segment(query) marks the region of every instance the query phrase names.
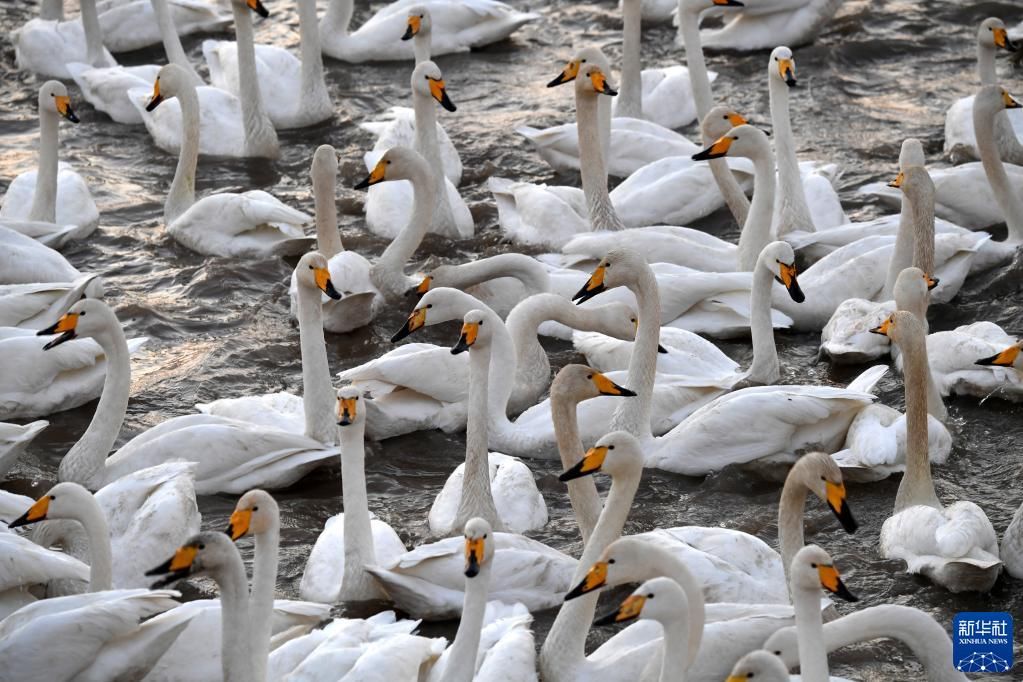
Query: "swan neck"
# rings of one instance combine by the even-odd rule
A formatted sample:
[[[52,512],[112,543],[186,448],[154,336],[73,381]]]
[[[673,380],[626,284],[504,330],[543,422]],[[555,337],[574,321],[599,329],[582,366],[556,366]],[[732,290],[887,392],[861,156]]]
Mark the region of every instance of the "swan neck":
[[[174,177],[165,203],[164,212],[165,224],[170,225],[195,203],[195,179],[199,153],[200,117],[199,100],[195,88],[187,87],[176,95],[180,105],[182,120],[182,142]]]
[[[412,39],[415,62],[417,65],[423,62],[431,60],[432,40],[432,29],[430,30],[420,30]]]
[[[104,51],[102,31],[95,0],[80,0],[81,17],[86,43],[86,59],[93,67],[103,67],[108,66]]]
[[[702,636],[706,619],[705,602],[702,585],[680,559],[665,550],[649,551],[645,557],[647,572],[642,575],[630,575],[636,583],[663,576],[675,580],[687,595],[687,633],[684,640],[679,638],[676,648],[686,650],[688,655],[688,665],[692,665],[697,659],[702,641]],[[687,664],[683,657],[675,669],[683,670]],[[681,644],[682,641],[688,642],[684,648]]]
[[[174,63],[186,70],[197,87],[204,84],[203,82],[186,56],[171,15],[167,0],[150,0],[152,5],[164,49],[169,63]]]
[[[365,420],[338,429],[341,446],[342,493],[344,506],[343,526],[344,530],[344,568],[340,597],[343,602],[360,598],[371,585],[372,580],[364,567],[375,560],[375,548],[368,502],[365,474],[365,447],[364,438]]]
[[[790,587],[793,599],[801,677],[804,682],[829,682],[827,654],[824,645],[820,602],[818,589],[809,590]]]
[[[112,589],[112,554],[110,533],[107,521],[97,501],[90,495],[87,503],[78,510],[78,520],[82,525],[88,541],[90,561],[90,575],[89,592],[98,592]]]
[[[912,208],[911,214],[913,222],[913,258],[912,265],[929,274],[933,274],[935,270],[934,252],[935,248],[935,228],[934,197],[933,192],[925,192],[924,196],[911,198]]]
[[[597,119],[600,143],[601,159],[601,180],[599,186],[607,187],[609,170],[608,164],[611,158],[611,149],[610,145],[612,118],[612,98],[608,97],[599,97],[597,100]]]
[[[796,554],[804,545],[804,514],[807,495],[807,489],[804,484],[796,480],[795,469],[801,465],[797,462],[785,480],[781,494],[778,515],[779,544],[782,562],[786,578],[786,585],[789,585],[791,564]]]
[[[266,671],[271,644],[273,613],[279,558],[279,541],[280,535],[279,514],[275,514],[269,528],[263,532],[255,535],[255,548],[249,618],[252,625],[251,644],[253,651],[253,664],[255,671],[254,680],[266,680]]]
[[[418,248],[425,236],[432,222],[436,203],[430,199],[433,180],[426,165],[419,163],[414,166],[410,180],[413,188],[412,211],[410,219],[372,267],[370,273],[373,284],[387,297],[393,299],[403,298],[409,286],[408,278],[404,273],[404,266]]]
[[[659,678],[659,682],[685,682],[688,678],[686,671],[690,663],[687,646],[690,636],[691,626],[685,614],[680,613],[670,620],[661,623],[664,633],[664,650]]]
[[[332,386],[322,323],[322,310],[321,295],[319,290],[299,282],[297,315],[299,327],[303,381],[303,399],[306,436],[324,444],[334,444],[336,436],[335,405],[336,395]]]
[[[273,127],[263,108],[258,73],[256,68],[253,27],[249,9],[238,2],[232,2],[236,36],[239,83],[239,94],[245,138],[246,152],[253,155],[262,150],[262,146],[265,141],[271,141],[275,147],[278,140]]]
[[[638,304],[639,324],[628,369],[628,387],[637,393],[636,397],[622,401],[613,414],[609,430],[625,430],[642,441],[652,438],[650,418],[660,331],[660,308],[657,282],[651,269],[644,265],[638,273],[635,282],[629,286],[636,297]]]
[[[457,632],[451,647],[451,652],[443,678],[447,682],[471,682],[475,677],[475,666],[478,654],[485,613],[491,573],[491,560],[482,565],[478,574],[473,578],[466,578],[462,614]]]
[[[977,42],[977,71],[978,79],[982,86],[998,84],[998,80],[995,61],[996,59],[995,48],[980,41]]]
[[[759,264],[754,270],[751,297],[751,332],[753,351],[753,361],[746,378],[760,384],[774,384],[780,379],[780,366],[774,336],[771,314],[772,292],[774,284],[773,274],[766,264]]]
[[[752,159],[754,166],[754,189],[753,200],[740,234],[738,245],[739,266],[741,271],[755,271],[761,251],[771,240],[772,215],[774,211],[776,186],[773,155],[770,153],[769,144]]]
[[[915,245],[913,206],[906,194],[904,192],[901,197],[901,208],[895,242],[889,264],[884,288],[880,296],[881,300],[891,300],[894,296],[895,286],[898,276],[902,270],[911,265]],[[932,275],[934,273],[925,270],[925,274]]]
[[[1007,242],[1013,244],[1023,243],[1023,201],[1016,192],[1008,177],[995,139],[994,126],[995,115],[986,115],[974,104],[973,120],[978,150],[984,170],[996,200],[1005,217],[1008,230]]]
[[[40,7],[40,18],[44,20],[55,21],[63,21],[64,17],[63,0],[42,0]]]
[[[641,52],[641,0],[623,0],[622,4],[623,20],[623,47],[621,83],[619,98],[615,113],[622,117],[643,118],[642,99]]]
[[[581,461],[585,453],[579,433],[577,414],[577,402],[567,395],[552,390],[550,401],[555,437],[563,470],[569,469]],[[583,539],[584,545],[589,542],[603,507],[593,476],[586,476],[567,482],[569,500]]]
[[[706,117],[713,105],[711,87],[699,32],[699,13],[688,9],[685,5],[685,0],[679,0],[678,16],[679,20],[679,32],[683,38],[687,66],[690,78],[699,124]]]
[[[925,342],[921,333],[902,340],[900,347],[903,358],[903,364],[905,391],[907,440],[907,466],[896,496],[895,507],[896,513],[910,506],[923,505],[942,508],[935,491],[932,478],[928,447],[928,412],[927,385],[930,375]]]
[[[338,227],[336,200],[336,171],[327,171],[318,168],[312,177],[315,211],[315,223],[317,243],[317,249],[329,260],[344,250]]]
[[[39,114],[40,128],[39,151],[39,162],[33,199],[28,218],[32,220],[56,223],[57,186],[58,182],[58,150],[59,116],[54,112],[41,108]]]
[[[472,518],[479,517],[487,521],[495,531],[504,529],[493,500],[489,471],[488,430],[488,406],[489,374],[491,362],[491,350],[489,346],[476,348],[469,352],[470,378],[466,441],[466,458],[464,468],[462,493],[453,528],[460,529]]]
[[[576,92],[577,126],[579,140],[581,181],[591,223],[594,230],[620,230],[624,227],[611,202],[607,188],[607,171],[602,151],[603,143],[600,133],[598,115],[598,98],[607,96],[592,93]]]
[[[327,97],[323,63],[316,9],[316,0],[297,0],[300,38],[302,108],[312,107]]]
[[[791,128],[789,108],[789,86],[776,78],[769,77],[769,97],[779,182],[778,199],[774,208],[775,217],[774,221],[775,233],[778,238],[793,230],[816,231],[806,201],[798,163],[794,139]]]
[[[348,36],[350,32],[350,24],[354,9],[354,0],[330,0],[320,25],[324,32],[335,34],[338,36]]]
[[[250,682],[254,679],[253,650],[250,635],[251,630],[248,605],[248,585],[244,567],[240,555],[235,554],[230,561],[213,576],[219,586],[222,617],[222,670],[224,682]]]

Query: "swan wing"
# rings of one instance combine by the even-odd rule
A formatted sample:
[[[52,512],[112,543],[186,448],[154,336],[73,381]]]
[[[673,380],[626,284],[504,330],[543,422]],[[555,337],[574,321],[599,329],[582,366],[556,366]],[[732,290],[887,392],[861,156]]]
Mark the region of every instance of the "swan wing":
[[[286,392],[282,391],[277,393],[236,398],[227,398],[215,400],[209,403],[200,403],[195,406],[201,413],[242,421],[291,433],[303,434],[305,430],[304,402],[302,398]]]
[[[487,186],[493,195],[498,209],[498,218],[501,230],[512,241],[523,244],[537,244],[557,248],[579,233],[588,232],[590,227],[582,189],[517,182],[493,176],[487,180]]]
[[[53,580],[71,580],[89,582],[89,567],[73,557],[41,547],[27,539],[10,532],[2,532],[0,536],[0,554],[3,558],[2,567],[0,571],[0,592],[11,589],[45,584]],[[6,632],[5,626],[0,622],[0,633]]]
[[[425,343],[411,343],[394,349],[375,359],[356,367],[337,373],[340,379],[370,391],[375,397],[407,389],[439,401],[451,403],[468,400],[469,370],[465,356],[451,354],[450,349]]]
[[[327,519],[323,530],[318,537],[308,558],[299,589],[301,597],[309,601],[327,604],[335,604],[339,600],[345,564],[344,549],[344,514],[340,513]],[[408,551],[392,527],[375,517],[371,522],[371,528],[373,535],[376,564],[389,565]],[[382,594],[376,594],[366,598],[379,599],[383,598]]]
[[[836,309],[821,332],[821,350],[834,362],[844,364],[858,364],[874,360],[888,354],[891,348],[889,339],[869,331],[880,325],[895,309],[895,301],[874,302],[859,298],[851,298],[842,302]]]

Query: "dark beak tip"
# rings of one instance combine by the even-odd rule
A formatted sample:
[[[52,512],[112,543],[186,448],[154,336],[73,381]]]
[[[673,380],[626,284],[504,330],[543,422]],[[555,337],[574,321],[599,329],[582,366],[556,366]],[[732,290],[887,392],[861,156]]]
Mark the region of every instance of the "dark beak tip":
[[[405,32],[401,38],[402,41],[407,41],[412,39],[416,35],[412,31],[411,27],[407,27]]]
[[[975,364],[981,366],[993,366],[998,355],[996,355],[985,358],[976,361]]]
[[[803,303],[805,300],[805,295],[802,291],[798,286],[794,286],[790,291],[790,296],[792,300],[798,303]]]
[[[622,387],[618,387],[620,392],[620,397],[633,397],[637,396],[637,393],[629,389]]]
[[[367,176],[367,178],[352,187],[356,190],[360,190],[367,189],[370,185],[370,180]]]
[[[28,512],[19,517],[15,520],[8,524],[8,528],[12,528],[21,527],[29,524],[33,522],[28,520]]]
[[[339,300],[343,297],[336,289],[329,279],[325,288],[325,292],[331,299],[335,300]]]
[[[657,352],[663,354],[668,354],[668,350],[665,347],[658,343]]]

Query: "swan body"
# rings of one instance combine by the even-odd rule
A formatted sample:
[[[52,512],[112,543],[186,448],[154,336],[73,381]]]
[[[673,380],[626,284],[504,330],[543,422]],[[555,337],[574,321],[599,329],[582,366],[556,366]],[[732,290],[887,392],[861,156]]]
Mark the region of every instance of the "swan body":
[[[731,374],[739,374],[739,365],[719,350],[716,345],[700,336],[689,331],[672,327],[661,327],[659,344],[665,351],[659,353],[657,359],[657,371],[661,374],[686,374],[716,376],[722,377]],[[572,338],[574,348],[585,357],[589,365],[601,372],[608,372],[627,369],[634,344],[630,341],[615,339],[596,332],[574,332]]]
[[[856,481],[877,480],[906,470],[907,431],[905,414],[889,406],[876,403],[865,407],[856,415],[848,429],[842,449],[831,455],[842,468],[847,479]],[[945,464],[952,448],[952,437],[945,425],[933,415],[928,415],[928,453],[932,464]]]
[[[1004,562],[1007,573],[1013,577],[1019,579],[1023,576],[1023,505],[1021,505],[1015,513],[1010,523],[1004,532],[1000,548],[1000,557]]]
[[[81,16],[71,20],[40,18],[32,19],[12,33],[12,41],[15,46],[15,58],[18,69],[33,72],[40,76],[70,80],[71,76],[65,65],[69,62],[85,62],[97,67],[114,66],[116,62],[103,43],[103,37],[95,0],[85,0],[81,4]]]
[[[355,31],[349,32],[349,25],[353,11],[353,0],[332,0],[320,22],[323,51],[328,56],[348,62],[406,60],[414,57],[412,42],[400,40],[406,29],[408,10],[420,6],[428,10],[432,19],[431,52],[434,56],[464,51],[506,39],[523,25],[539,18],[539,14],[518,12],[505,3],[494,0],[472,0],[465,2],[450,0],[397,0],[382,8]]]
[[[750,50],[770,49],[779,44],[800,46],[811,42],[818,36],[821,29],[834,15],[841,5],[841,0],[771,0],[745,9],[719,29],[710,29],[699,32],[705,48],[713,49]]]
[[[50,424],[45,420],[39,420],[23,425],[4,422],[0,422],[0,477],[5,476],[13,467],[20,456],[36,436]]]
[[[37,601],[32,592],[40,587],[44,595],[47,584],[53,581],[69,581],[83,585],[88,583],[90,573],[88,565],[73,557],[41,547],[33,542],[7,530],[6,522],[12,522],[16,517],[13,513],[4,520],[0,534],[0,555],[3,559],[3,568],[0,572],[0,618],[5,618],[22,607]],[[11,506],[16,501],[10,500]]]
[[[97,6],[104,44],[113,52],[117,53],[137,50],[162,42],[162,32],[158,30],[159,12],[149,0],[99,0]],[[232,17],[221,12],[215,3],[204,0],[168,0],[169,16],[177,34],[183,36],[204,32],[217,33],[227,29]]]
[[[1012,365],[1011,361],[995,363],[993,359],[1007,349],[1012,350],[1017,342],[1016,338],[1007,334],[996,324],[986,321],[980,321],[951,330],[929,334],[926,341],[928,364],[933,378],[941,395],[967,395],[983,398],[994,396],[1017,402],[1023,400],[1023,377]],[[896,361],[896,367],[903,368],[901,355]]]

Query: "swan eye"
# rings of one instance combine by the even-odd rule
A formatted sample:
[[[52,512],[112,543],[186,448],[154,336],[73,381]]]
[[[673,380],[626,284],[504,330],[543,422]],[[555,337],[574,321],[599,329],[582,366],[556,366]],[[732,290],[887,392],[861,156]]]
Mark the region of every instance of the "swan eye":
[[[478,323],[479,326],[483,326],[482,325],[484,321],[482,320],[481,319]]]
[[[614,564],[616,563],[616,559],[612,558],[610,558],[607,563],[610,564]]]
[[[727,120],[729,119],[729,117],[728,115],[724,115],[723,117],[722,115],[722,119]]]
[[[254,506],[252,509],[252,512],[256,512],[260,509],[259,508],[258,506]]]
[[[811,567],[815,569],[818,568],[818,564],[816,563],[811,563]]]
[[[388,165],[389,165],[393,162],[391,160],[387,160],[386,163]]]
[[[359,399],[359,397],[357,396],[353,399],[356,401],[360,400]]]
[[[614,444],[613,445],[608,446],[609,451],[610,450],[614,450],[615,448]]]
[[[50,495],[50,500],[52,501],[56,500],[56,496],[54,495]]]
[[[487,534],[484,534],[483,539],[486,540],[488,536]]]
[[[593,376],[593,374],[588,374],[587,377],[587,379],[592,380]]]
[[[826,477],[822,475],[820,478],[822,481],[826,481]]]
[[[748,672],[747,674],[747,678],[750,679],[754,677],[755,675],[756,674],[752,672]]]
[[[783,653],[779,650],[778,650],[773,653],[776,655],[781,656],[782,654]]]
[[[651,600],[654,599],[655,595],[653,593],[649,593],[646,598]]]
[[[205,548],[205,544],[199,544],[198,547],[199,550],[204,550]]]
[[[314,268],[314,266],[312,265],[310,265],[308,266],[310,270],[313,270]]]

